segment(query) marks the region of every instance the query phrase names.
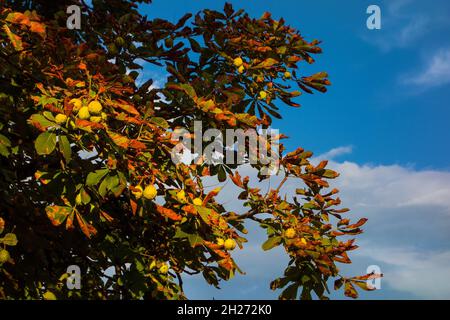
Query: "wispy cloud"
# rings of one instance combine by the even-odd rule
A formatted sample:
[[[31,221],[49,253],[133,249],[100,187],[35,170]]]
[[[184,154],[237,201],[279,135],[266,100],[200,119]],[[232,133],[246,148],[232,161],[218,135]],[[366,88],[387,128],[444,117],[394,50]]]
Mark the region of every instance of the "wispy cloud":
[[[410,84],[419,86],[427,88],[435,87],[443,85],[450,83],[450,48],[445,48],[447,49],[442,49],[435,53],[428,61],[426,65],[420,70],[416,70],[400,77],[403,84]]]
[[[353,153],[352,152],[352,146],[339,146],[341,147],[334,148],[316,157],[318,159],[325,159],[330,160],[334,159],[339,156],[349,154]]]
[[[376,46],[385,53],[396,48],[403,48],[409,46],[422,37],[431,30],[435,21],[432,21],[429,16],[420,11],[415,11],[410,9],[412,0],[395,0],[381,6],[381,14],[382,26],[381,30],[373,31],[367,31],[363,36],[364,40]]]

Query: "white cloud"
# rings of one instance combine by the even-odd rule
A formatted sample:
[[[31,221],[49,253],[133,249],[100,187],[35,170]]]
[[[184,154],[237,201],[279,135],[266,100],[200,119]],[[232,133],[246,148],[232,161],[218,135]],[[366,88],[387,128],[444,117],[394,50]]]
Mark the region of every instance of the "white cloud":
[[[409,74],[402,77],[402,82],[405,84],[412,84],[422,86],[431,87],[438,86],[450,83],[450,48],[446,48],[448,49],[443,49],[435,53],[429,61],[426,67],[421,70],[417,70],[413,73],[409,73]]]
[[[351,162],[346,161],[341,163],[333,162],[329,165],[342,174],[335,182],[335,185],[342,190],[343,194],[353,206],[361,207],[386,208],[426,206],[439,207],[445,209],[450,213],[450,172],[431,170],[418,170],[397,165],[361,165]]]
[[[381,282],[390,285],[388,286],[398,291],[411,293],[419,298],[426,299],[450,299],[450,287],[448,279],[450,279],[450,250],[442,251],[422,251],[415,248],[399,247],[377,247],[366,243],[361,246],[360,251],[358,255],[366,256],[384,264],[384,270],[388,270]]]
[[[316,158],[321,159],[325,159],[330,160],[342,155],[351,154],[352,152],[352,146],[342,146],[340,147],[334,148],[316,157]]]
[[[340,177],[333,181],[330,186],[339,188],[343,206],[352,208],[349,217],[355,220],[361,217],[368,217],[369,221],[364,227],[365,233],[357,237],[360,248],[350,255],[354,264],[343,269],[346,275],[363,274],[369,264],[378,264],[385,275],[383,282],[393,293],[393,297],[398,298],[414,296],[418,298],[450,297],[450,283],[447,279],[450,274],[450,232],[450,172],[437,170],[417,170],[411,167],[396,165],[362,165],[349,161],[339,162],[330,160],[329,167],[341,173]],[[248,234],[249,242],[242,252],[236,252],[237,261],[248,274],[236,280],[240,287],[251,287],[260,282],[259,290],[245,293],[234,294],[233,280],[223,291],[206,291],[218,298],[244,298],[251,299],[255,297],[276,298],[278,293],[274,293],[268,289],[268,283],[281,273],[286,262],[282,250],[264,252],[259,248],[265,237],[264,230],[253,226]],[[236,200],[238,191],[232,183],[227,183],[219,196],[228,210],[243,212],[242,202]],[[276,188],[282,177],[273,175],[269,180],[258,184],[255,171],[246,166],[240,172],[241,176],[249,175],[252,186],[256,184],[264,191],[270,188]],[[279,192],[290,196],[294,195],[299,182],[289,180]],[[196,299],[202,297],[198,281],[188,281],[188,292],[194,290]],[[333,156],[349,153],[348,147],[339,147],[324,154]],[[211,180],[204,184],[216,187],[215,181]],[[383,297],[382,291],[377,297]]]

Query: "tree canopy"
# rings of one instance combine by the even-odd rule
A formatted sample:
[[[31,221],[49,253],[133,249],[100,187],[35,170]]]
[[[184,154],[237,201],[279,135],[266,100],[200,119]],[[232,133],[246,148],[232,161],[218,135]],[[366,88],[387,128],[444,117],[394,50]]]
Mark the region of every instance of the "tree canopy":
[[[281,118],[282,107],[298,107],[296,96],[315,91],[324,92],[330,83],[325,72],[307,75],[299,65],[315,63],[313,57],[321,52],[319,40],[308,41],[282,19],[276,20],[268,13],[256,19],[226,3],[223,11],[204,10],[194,15],[186,14],[176,23],[143,16],[139,7],[152,1],[94,0],[88,4],[83,1],[6,1],[0,8],[0,198],[0,298],[7,299],[186,299],[181,280],[194,274],[201,274],[208,284],[215,286],[241,272],[233,257],[234,250],[246,249],[246,220],[256,221],[267,233],[267,241],[262,244],[262,251],[283,245],[290,261],[283,274],[269,285],[273,289],[281,289],[280,299],[327,298],[330,280],[334,279],[334,289],[344,288],[346,296],[357,297],[355,285],[367,290],[366,279],[373,276],[343,277],[336,263],[351,263],[347,252],[357,248],[351,236],[359,234],[366,218],[353,223],[343,215],[349,210],[341,208],[337,190],[329,187],[329,180],[339,176],[322,161],[317,166],[310,162],[312,153],[301,148],[288,152],[280,145],[281,184],[266,192],[248,184],[250,179],[239,174],[240,164],[174,163],[170,156],[175,143],[171,136],[178,127],[193,131],[194,121],[201,121],[204,128],[229,129],[254,129],[270,127],[273,118]],[[217,199],[221,188],[207,188],[203,182],[205,177],[216,177],[220,182],[231,181],[241,190],[239,197],[248,212],[229,212]],[[138,82],[144,64],[151,64],[167,75],[165,83],[157,87],[150,78]],[[81,290],[70,290],[65,286],[69,265],[77,265],[82,269]],[[81,8],[81,29],[67,28],[67,7],[74,4]],[[291,199],[280,195],[280,189],[289,178],[298,182],[297,194]],[[316,119],[318,131],[327,119]],[[263,181],[270,176],[258,175]],[[258,171],[260,164],[251,164]]]

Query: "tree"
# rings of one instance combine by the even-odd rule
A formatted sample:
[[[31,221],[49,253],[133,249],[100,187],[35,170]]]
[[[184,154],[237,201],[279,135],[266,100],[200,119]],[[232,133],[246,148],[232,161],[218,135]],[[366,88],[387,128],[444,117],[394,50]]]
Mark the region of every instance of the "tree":
[[[281,299],[311,298],[312,293],[325,299],[328,280],[335,279],[335,288],[344,287],[346,296],[357,297],[354,284],[369,290],[364,280],[375,275],[347,278],[340,275],[336,263],[350,263],[347,252],[358,247],[347,236],[345,242],[338,237],[359,234],[366,219],[353,223],[340,215],[348,209],[338,209],[337,189],[329,189],[328,180],[339,176],[324,161],[316,166],[309,161],[312,153],[301,148],[286,154],[280,147],[280,163],[284,176],[280,185],[266,193],[249,185],[248,177],[242,178],[238,171],[242,164],[226,165],[198,162],[193,164],[175,163],[171,160],[174,129],[181,128],[192,130],[194,120],[201,120],[204,126],[224,130],[231,128],[252,129],[270,127],[272,117],[281,118],[277,103],[297,107],[293,99],[302,93],[325,92],[329,83],[325,71],[307,77],[298,70],[299,63],[314,63],[312,55],[320,53],[319,41],[308,42],[282,19],[275,21],[268,12],[256,20],[226,4],[223,12],[205,10],[195,15],[187,14],[176,23],[159,19],[149,20],[138,12],[138,6],[151,1],[94,0],[90,6],[83,1],[58,1],[58,5],[43,0],[6,1],[0,12],[1,31],[0,108],[0,231],[1,235],[0,298],[167,299],[185,299],[181,279],[192,274],[201,274],[208,283],[215,286],[241,271],[231,256],[235,245],[245,249],[245,221],[256,221],[267,231],[268,239],[262,246],[265,251],[282,244],[291,260],[283,276],[270,284],[272,289],[283,288]],[[221,181],[230,180],[243,191],[238,198],[250,209],[243,213],[228,212],[216,199],[221,189],[208,190],[202,183],[205,176],[215,176]],[[160,89],[149,80],[143,83],[136,81],[144,61],[168,72],[167,81]],[[78,265],[82,271],[82,290],[67,290],[65,282],[69,265]],[[82,10],[81,30],[66,28],[67,6],[77,4]],[[287,179],[298,179],[297,195],[291,200],[282,198],[278,192]],[[291,91],[289,83],[296,83],[300,91]]]

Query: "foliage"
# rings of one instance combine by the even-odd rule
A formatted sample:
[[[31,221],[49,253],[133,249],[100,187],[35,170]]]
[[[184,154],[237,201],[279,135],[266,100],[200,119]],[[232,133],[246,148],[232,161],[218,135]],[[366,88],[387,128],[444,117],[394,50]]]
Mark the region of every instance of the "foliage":
[[[204,126],[220,129],[268,127],[273,117],[282,118],[276,102],[297,107],[293,99],[303,92],[324,91],[329,83],[325,71],[309,76],[299,74],[298,64],[315,62],[311,56],[321,52],[318,41],[307,42],[296,30],[266,13],[257,20],[227,4],[222,12],[205,10],[194,16],[188,14],[175,23],[159,19],[149,20],[138,12],[138,6],[151,1],[93,0],[91,6],[79,1],[83,13],[81,30],[66,29],[68,1],[35,1],[6,1],[0,12],[0,61],[0,197],[0,241],[11,255],[0,267],[0,297],[28,299],[80,298],[91,299],[185,299],[181,279],[192,274],[201,274],[208,283],[215,286],[241,272],[232,257],[232,249],[236,243],[241,250],[245,247],[245,221],[255,220],[267,231],[268,239],[262,246],[265,251],[282,244],[291,260],[283,276],[271,283],[272,290],[282,288],[281,299],[310,298],[312,293],[325,299],[328,279],[336,278],[336,289],[344,284],[346,295],[356,297],[354,283],[365,289],[364,277],[344,278],[335,263],[350,263],[347,252],[356,248],[353,240],[340,241],[337,237],[359,234],[365,218],[353,224],[341,215],[347,209],[336,209],[340,203],[336,189],[329,190],[328,180],[339,175],[326,167],[326,160],[315,167],[309,160],[313,154],[300,148],[282,156],[280,163],[285,175],[281,185],[265,194],[238,174],[239,166],[213,166],[202,162],[190,165],[173,163],[169,154],[175,143],[171,138],[174,128],[192,129],[194,120],[201,120]],[[207,190],[202,181],[205,176],[216,176],[222,181],[229,179],[242,190],[239,197],[250,210],[241,214],[227,211],[216,199],[221,189]],[[168,74],[167,81],[162,88],[153,87],[151,79],[142,83],[137,80],[143,61],[165,68]],[[81,290],[68,290],[64,284],[68,265],[79,265],[83,272]],[[280,197],[279,190],[288,178],[304,184],[292,201]],[[290,82],[298,84],[299,91],[290,91]],[[156,199],[153,188],[142,190],[152,184],[158,189]],[[269,214],[269,218],[260,218],[262,213]]]

